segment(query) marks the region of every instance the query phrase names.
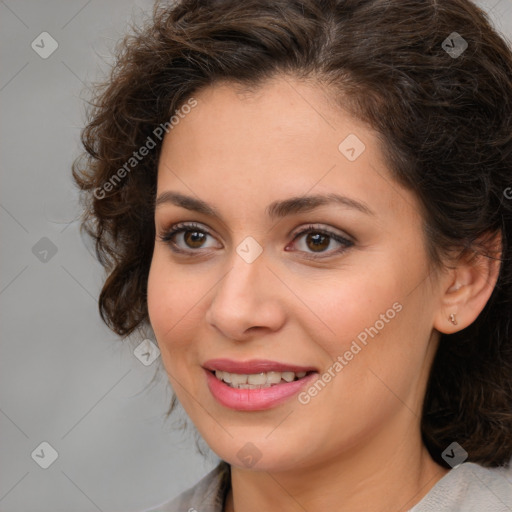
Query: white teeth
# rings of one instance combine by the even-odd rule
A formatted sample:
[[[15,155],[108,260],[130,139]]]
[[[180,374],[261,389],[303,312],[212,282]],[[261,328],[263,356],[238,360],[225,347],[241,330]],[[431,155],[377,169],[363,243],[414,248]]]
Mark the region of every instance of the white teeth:
[[[233,387],[241,389],[253,389],[264,388],[281,383],[281,381],[287,382],[291,382],[297,379],[303,378],[307,372],[280,372],[274,371],[266,372],[262,372],[255,374],[239,374],[216,370],[215,375],[218,379],[223,381]]]
[[[268,385],[277,384],[281,381],[281,373],[279,372],[271,371],[266,374],[267,376],[267,382],[270,384]]]
[[[231,380],[231,384],[235,387],[239,386],[240,385],[247,384],[248,375],[246,374],[230,374]]]
[[[282,372],[282,379],[288,382],[292,382],[293,381],[295,377],[295,373],[293,372]]]
[[[267,377],[265,373],[260,373],[258,374],[252,374],[248,375],[248,379],[247,380],[248,384],[255,385],[262,385],[266,383]]]

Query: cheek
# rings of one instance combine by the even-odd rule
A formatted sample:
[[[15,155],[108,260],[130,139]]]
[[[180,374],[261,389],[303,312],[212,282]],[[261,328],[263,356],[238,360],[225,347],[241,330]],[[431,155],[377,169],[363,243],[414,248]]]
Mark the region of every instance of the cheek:
[[[308,333],[326,356],[320,378],[325,384],[320,383],[309,388],[299,397],[300,410],[304,415],[304,422],[310,422],[311,429],[317,429],[318,422],[333,426],[325,427],[332,437],[338,439],[338,446],[347,446],[359,442],[372,431],[376,431],[394,415],[403,413],[406,404],[406,415],[420,402],[422,369],[425,359],[425,345],[418,342],[411,319],[412,306],[404,303],[401,288],[393,282],[383,283],[377,288],[369,282],[358,281],[356,285],[328,293],[326,289],[317,303],[322,317],[335,334],[329,332],[321,337],[309,326]]]
[[[339,280],[318,281],[315,286],[310,284],[301,293],[308,297],[310,306],[318,315],[324,326],[321,337],[316,329],[321,324],[316,320],[311,322],[304,320],[302,326],[312,340],[316,340],[328,356],[327,367],[336,375],[344,374],[344,379],[336,379],[340,385],[343,380],[344,395],[347,390],[360,386],[363,381],[365,387],[369,387],[369,396],[377,397],[379,389],[389,394],[377,378],[369,380],[370,370],[399,391],[407,392],[407,386],[416,379],[421,372],[426,355],[429,333],[427,301],[418,284],[426,278],[424,268],[419,258],[418,263],[406,265],[399,260],[380,258],[379,262],[375,262],[363,272],[345,269]],[[419,325],[418,318],[427,318],[423,325]],[[332,368],[335,361],[339,363],[336,368]]]
[[[174,282],[171,287],[170,279],[167,276],[168,274],[162,262],[155,249],[155,253],[151,265],[148,278],[147,294],[148,312],[152,327],[159,341],[163,332],[172,326],[172,316],[176,311],[175,306],[178,305],[175,296]]]
[[[197,365],[201,355],[199,344],[190,341],[199,338],[198,331],[203,328],[210,293],[219,277],[207,269],[201,273],[194,265],[178,266],[171,261],[165,248],[155,248],[148,278],[147,297],[149,319],[161,353],[162,362],[170,378],[176,377],[179,382],[188,382],[187,386],[191,389],[198,384],[193,380],[198,378],[199,372]],[[175,387],[177,395],[180,390]]]
[[[395,323],[397,312],[404,297],[403,286],[399,279],[388,277],[394,274],[388,268],[386,274],[388,279],[379,279],[380,273],[378,269],[364,272],[354,271],[350,277],[350,270],[344,270],[341,274],[334,273],[331,278],[319,280],[313,284],[304,282],[305,287],[299,292],[301,296],[306,297],[311,310],[318,313],[318,317],[322,322],[328,346],[329,355],[334,358],[348,349],[351,341],[358,338],[364,342],[365,337],[369,336],[368,331],[374,332],[375,326],[379,332],[383,332]],[[312,318],[312,314],[307,317]]]
[[[186,278],[183,272],[173,271],[170,264],[160,252],[155,249],[155,253],[152,262],[148,278],[147,296],[149,319],[161,350],[164,363],[167,367],[167,353],[179,351],[181,345],[186,345],[186,339],[181,332],[190,320],[197,313],[200,289],[196,286],[191,286],[190,276]],[[193,304],[197,304],[194,309]]]

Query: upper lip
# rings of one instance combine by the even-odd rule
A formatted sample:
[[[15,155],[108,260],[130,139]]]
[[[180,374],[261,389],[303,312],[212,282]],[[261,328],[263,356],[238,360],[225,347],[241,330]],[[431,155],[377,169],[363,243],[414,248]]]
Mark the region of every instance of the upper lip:
[[[272,371],[281,372],[300,372],[317,371],[314,367],[308,366],[302,366],[293,364],[289,364],[268,360],[256,359],[245,361],[238,361],[227,359],[213,359],[206,361],[203,365],[204,368],[211,371],[225,371],[229,373],[246,374],[253,374]]]

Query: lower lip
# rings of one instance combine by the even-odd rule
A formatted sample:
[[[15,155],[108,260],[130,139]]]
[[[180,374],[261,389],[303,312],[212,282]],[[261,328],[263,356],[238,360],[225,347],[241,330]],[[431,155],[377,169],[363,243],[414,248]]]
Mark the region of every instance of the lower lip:
[[[231,387],[219,379],[209,371],[205,370],[209,389],[216,400],[222,405],[232,409],[244,411],[255,411],[268,409],[277,406],[296,394],[303,388],[312,381],[318,379],[318,373],[316,372],[310,374],[301,379],[287,383],[276,384],[266,388],[254,389],[240,389]]]

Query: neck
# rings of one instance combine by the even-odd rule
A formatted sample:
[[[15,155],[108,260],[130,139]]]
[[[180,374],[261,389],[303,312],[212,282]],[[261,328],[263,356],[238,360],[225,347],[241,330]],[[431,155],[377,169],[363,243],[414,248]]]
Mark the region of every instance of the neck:
[[[434,462],[423,445],[419,434],[414,440],[386,443],[381,439],[368,443],[362,448],[353,449],[351,453],[336,454],[319,463],[279,472],[263,471],[253,471],[231,466],[231,488],[227,496],[225,512],[259,512],[263,510],[280,510],[284,512],[323,512],[327,510],[346,510],[352,512],[406,512],[423,498],[428,492],[448,471]]]

